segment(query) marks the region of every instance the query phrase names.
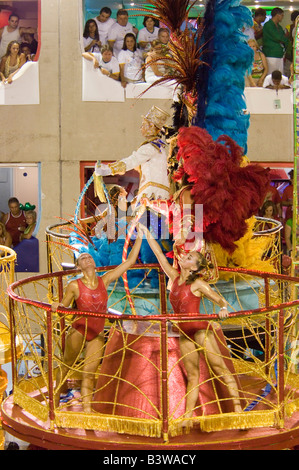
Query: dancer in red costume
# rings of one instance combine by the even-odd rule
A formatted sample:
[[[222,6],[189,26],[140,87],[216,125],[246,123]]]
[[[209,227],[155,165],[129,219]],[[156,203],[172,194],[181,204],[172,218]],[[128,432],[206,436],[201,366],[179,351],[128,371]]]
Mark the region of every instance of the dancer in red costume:
[[[55,398],[56,406],[59,405],[60,397],[60,393],[66,389],[66,383],[65,379],[68,371],[73,365],[80,355],[86,340],[86,350],[83,368],[83,376],[81,388],[81,393],[84,411],[91,412],[91,398],[94,386],[94,378],[103,353],[104,341],[104,328],[105,318],[95,317],[88,317],[80,316],[72,325],[67,334],[63,362],[57,373],[56,380],[57,385]],[[123,275],[126,270],[135,264],[141,245],[141,238],[138,237],[126,261],[119,266],[100,277],[97,275],[95,262],[90,254],[86,253],[82,253],[77,260],[77,265],[82,270],[83,277],[69,283],[66,289],[62,302],[56,302],[52,304],[52,310],[56,311],[59,306],[68,307],[75,301],[79,311],[87,311],[99,313],[106,313],[108,300],[107,287],[113,282]]]
[[[242,407],[240,402],[239,387],[233,373],[233,367],[229,358],[229,352],[221,328],[212,322],[199,320],[192,322],[179,322],[180,336],[180,349],[187,375],[187,392],[186,405],[183,426],[191,425],[190,419],[193,414],[199,393],[200,373],[200,358],[203,353],[212,370],[219,379],[224,382],[231,398],[232,398],[235,412],[242,412]],[[159,245],[144,226],[139,225],[139,231],[147,236],[148,242],[156,256],[162,268],[171,281],[172,285],[169,298],[175,313],[184,314],[199,314],[199,309],[201,297],[205,296],[220,306],[219,317],[223,319],[228,316],[226,300],[215,292],[201,277],[203,271],[209,268],[208,264],[203,255],[197,251],[190,252],[180,258],[179,262],[180,272],[169,264]]]

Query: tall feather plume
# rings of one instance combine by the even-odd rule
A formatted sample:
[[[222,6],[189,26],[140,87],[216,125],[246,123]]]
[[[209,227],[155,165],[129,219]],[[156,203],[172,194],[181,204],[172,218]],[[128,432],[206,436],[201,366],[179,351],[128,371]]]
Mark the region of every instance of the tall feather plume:
[[[195,85],[198,71],[198,67],[204,64],[202,60],[203,48],[201,44],[202,32],[200,27],[195,33],[187,28],[181,31],[179,36],[171,35],[168,45],[170,56],[163,57],[163,61],[166,67],[168,66],[170,71],[150,85],[142,94],[143,94],[151,88],[159,84],[170,82],[176,82],[176,87],[182,87],[184,95],[187,99],[191,97],[196,97]],[[153,59],[143,66],[146,68],[162,59]]]
[[[164,24],[173,34],[179,34],[181,27],[185,20],[187,20],[189,11],[196,2],[196,0],[190,4],[190,0],[152,0],[151,4],[138,9],[137,11],[143,12],[143,15],[136,14],[133,16],[144,16],[142,15],[151,16]],[[131,12],[131,9],[126,10]],[[136,9],[132,10],[136,12]]]
[[[205,66],[200,66],[198,70],[196,82],[197,97],[197,103],[196,116],[193,122],[200,127],[204,127],[205,114],[207,102],[208,83],[209,75],[213,61],[214,42],[215,26],[215,6],[216,0],[209,0],[206,5],[203,21],[200,23],[204,25],[203,34],[203,42],[206,44],[202,57]]]
[[[195,124],[207,129],[213,138],[217,139],[221,134],[227,134],[239,144],[245,153],[247,152],[247,134],[250,116],[244,113],[246,106],[244,95],[245,76],[253,61],[253,52],[247,43],[242,31],[242,27],[252,25],[250,10],[241,4],[241,0],[216,0],[214,11],[214,26],[212,67],[209,69],[207,90],[205,98],[206,104],[204,111],[199,109]],[[233,93],[238,99],[232,99],[232,83],[234,87]]]

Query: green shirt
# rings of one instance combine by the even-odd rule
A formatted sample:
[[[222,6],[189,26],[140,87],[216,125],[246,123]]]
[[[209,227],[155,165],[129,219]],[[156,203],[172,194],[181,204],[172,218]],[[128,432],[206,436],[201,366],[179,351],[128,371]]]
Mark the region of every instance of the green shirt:
[[[279,24],[275,24],[271,18],[269,21],[264,24],[263,29],[263,52],[266,57],[283,58],[284,54],[286,48],[291,45],[290,41],[285,34],[283,28]]]

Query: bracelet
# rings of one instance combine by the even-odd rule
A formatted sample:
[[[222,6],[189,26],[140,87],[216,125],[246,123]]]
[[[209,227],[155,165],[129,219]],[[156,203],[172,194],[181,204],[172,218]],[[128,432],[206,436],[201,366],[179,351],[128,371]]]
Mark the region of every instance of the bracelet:
[[[225,307],[221,307],[220,310],[227,310],[227,307],[223,306]]]

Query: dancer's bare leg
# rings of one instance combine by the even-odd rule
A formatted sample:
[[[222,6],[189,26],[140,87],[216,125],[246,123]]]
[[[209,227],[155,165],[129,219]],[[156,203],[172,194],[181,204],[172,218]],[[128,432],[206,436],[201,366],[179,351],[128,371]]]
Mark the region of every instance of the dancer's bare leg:
[[[73,328],[71,328],[68,333],[66,337],[65,352],[64,350],[63,364],[58,369],[56,376],[55,404],[58,408],[60,399],[60,394],[67,390],[67,383],[65,379],[70,367],[72,367],[75,362],[80,355],[83,347],[84,338],[83,335]]]
[[[222,356],[213,331],[209,330],[199,330],[194,336],[197,343],[204,348],[208,363],[214,372],[216,376],[220,377],[227,386],[229,392],[233,402],[235,412],[242,412],[242,409],[240,401],[240,397],[237,383],[233,375],[227,367],[224,360]]]
[[[86,413],[92,412],[92,399],[94,388],[95,375],[97,371],[101,359],[103,355],[104,347],[104,334],[101,334],[91,341],[87,342],[86,351],[83,368],[83,377],[81,385],[81,393],[83,404],[83,408]]]
[[[186,419],[181,423],[182,427],[189,426],[193,422],[188,418],[191,418],[198,398],[199,392],[199,360],[200,354],[197,349],[197,345],[187,337],[180,335],[180,348],[181,354],[183,361],[187,374],[187,388],[186,401],[185,412],[184,416]]]

